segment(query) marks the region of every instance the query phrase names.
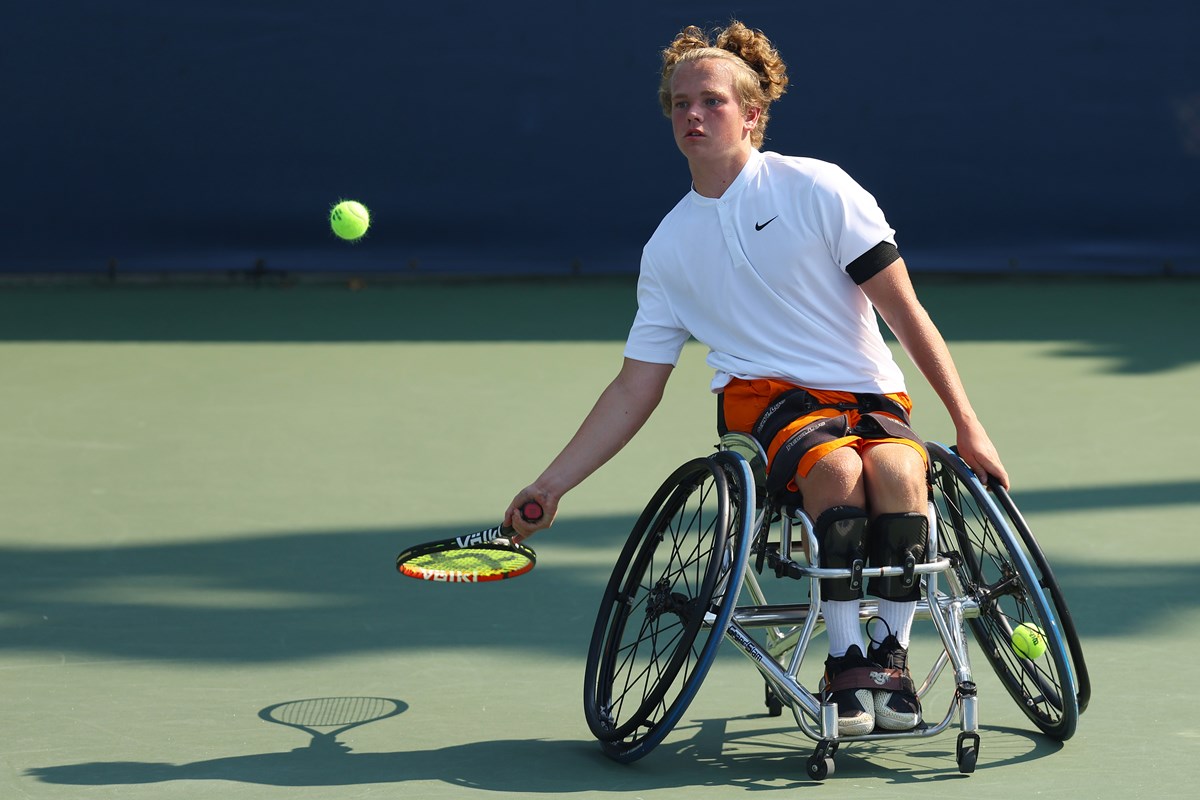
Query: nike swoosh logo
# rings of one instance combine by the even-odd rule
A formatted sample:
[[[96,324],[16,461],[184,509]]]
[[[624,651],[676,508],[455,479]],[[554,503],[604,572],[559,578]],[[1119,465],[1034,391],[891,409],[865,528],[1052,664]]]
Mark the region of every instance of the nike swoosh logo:
[[[779,217],[777,215],[766,222],[760,224],[758,223],[755,224],[755,230],[760,231],[770,224]]]

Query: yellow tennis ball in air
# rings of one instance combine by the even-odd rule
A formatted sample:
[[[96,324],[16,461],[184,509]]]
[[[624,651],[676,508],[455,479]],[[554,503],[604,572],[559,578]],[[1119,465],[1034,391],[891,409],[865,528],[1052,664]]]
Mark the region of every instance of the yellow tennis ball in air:
[[[1037,626],[1027,623],[1023,623],[1014,628],[1011,638],[1012,645],[1015,651],[1021,656],[1028,659],[1037,659],[1045,653],[1046,648],[1044,632]]]
[[[367,232],[370,222],[369,210],[359,202],[351,200],[344,200],[337,203],[330,212],[330,224],[333,231],[338,237],[348,241],[354,241],[359,239]]]

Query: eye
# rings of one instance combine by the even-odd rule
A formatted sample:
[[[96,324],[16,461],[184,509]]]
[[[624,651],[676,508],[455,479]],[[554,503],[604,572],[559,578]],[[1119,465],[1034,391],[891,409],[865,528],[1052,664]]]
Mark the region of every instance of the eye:
[[[719,105],[724,101],[719,98],[708,98],[706,101],[706,105],[710,106],[710,107]]]

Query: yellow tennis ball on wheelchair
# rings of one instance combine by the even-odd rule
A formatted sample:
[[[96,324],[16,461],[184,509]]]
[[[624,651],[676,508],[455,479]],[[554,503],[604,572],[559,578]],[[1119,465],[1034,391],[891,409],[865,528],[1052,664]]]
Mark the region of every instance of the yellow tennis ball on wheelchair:
[[[1045,634],[1038,626],[1027,623],[1022,623],[1013,630],[1011,637],[1012,646],[1019,656],[1028,659],[1036,659],[1042,656],[1046,651]]]
[[[359,202],[351,200],[345,200],[338,202],[330,211],[330,225],[334,233],[343,240],[355,241],[364,236],[370,226],[370,217],[368,209]]]

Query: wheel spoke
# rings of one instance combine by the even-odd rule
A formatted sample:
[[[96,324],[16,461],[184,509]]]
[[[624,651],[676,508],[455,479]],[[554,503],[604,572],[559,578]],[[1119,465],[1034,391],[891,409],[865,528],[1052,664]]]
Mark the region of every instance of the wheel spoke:
[[[730,511],[730,481],[720,455],[687,463],[666,481],[642,514],[614,570],[593,638],[588,661],[585,708],[590,726],[609,755],[619,760],[633,760],[645,754],[669,732],[691,699],[710,664],[723,635],[712,631],[710,607],[719,586],[723,592],[729,580],[730,545],[745,538],[732,528],[741,518]]]
[[[968,621],[984,654],[1010,695],[1019,703],[1031,721],[1048,734],[1067,739],[1072,734],[1078,714],[1067,653],[1058,631],[1055,614],[1041,589],[1046,587],[1046,576],[1035,572],[1006,519],[983,487],[954,454],[938,446],[930,446],[934,464],[934,507],[947,546],[956,548],[952,560],[960,586],[979,603],[980,617]],[[1041,627],[1047,639],[1047,651],[1033,659],[1021,656],[1012,645],[1012,632],[1021,623]]]

